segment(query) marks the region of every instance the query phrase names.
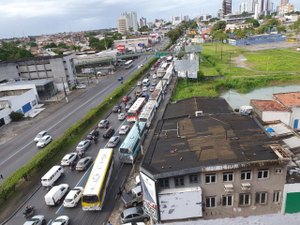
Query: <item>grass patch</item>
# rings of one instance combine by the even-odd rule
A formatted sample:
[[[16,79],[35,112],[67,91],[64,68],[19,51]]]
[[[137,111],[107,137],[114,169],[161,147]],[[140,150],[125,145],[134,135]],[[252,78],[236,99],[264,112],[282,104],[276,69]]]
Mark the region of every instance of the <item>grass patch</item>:
[[[216,78],[197,82],[183,79],[179,79],[176,88],[171,100],[178,100],[196,96],[218,96],[223,91],[234,89],[242,93],[246,93],[255,89],[269,86],[280,85],[296,84],[300,83],[300,63],[298,63],[300,57],[300,53],[295,51],[292,49],[279,49],[265,50],[253,52],[248,51],[239,47],[217,43],[210,43],[204,45],[202,53],[200,55],[200,70],[205,77],[220,76]],[[247,60],[243,62],[243,67],[238,67],[232,59],[242,54]]]

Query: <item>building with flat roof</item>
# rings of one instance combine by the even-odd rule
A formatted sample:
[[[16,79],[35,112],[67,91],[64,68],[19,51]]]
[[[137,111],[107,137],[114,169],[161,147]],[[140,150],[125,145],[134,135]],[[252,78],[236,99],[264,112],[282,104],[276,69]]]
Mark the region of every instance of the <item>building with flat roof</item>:
[[[77,77],[75,67],[73,62],[74,54],[66,56],[49,56],[37,57],[26,59],[21,59],[17,60],[0,62],[0,81],[21,80],[32,80],[47,79],[53,81],[59,91],[64,90],[64,86],[68,90],[75,86]]]
[[[191,98],[167,106],[163,119],[159,121],[150,144],[143,159],[140,170],[141,183],[143,190],[143,201],[146,211],[156,221],[162,222],[195,218],[211,219],[216,218],[246,216],[281,212],[282,195],[286,179],[287,165],[290,159],[285,149],[281,147],[279,138],[269,138],[256,121],[249,117],[234,114],[224,99],[218,98]]]

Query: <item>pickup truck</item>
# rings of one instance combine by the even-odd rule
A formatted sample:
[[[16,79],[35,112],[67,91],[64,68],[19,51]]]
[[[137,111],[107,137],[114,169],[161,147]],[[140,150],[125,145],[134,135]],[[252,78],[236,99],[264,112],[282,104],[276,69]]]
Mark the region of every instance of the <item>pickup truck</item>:
[[[133,206],[138,206],[136,205],[142,202],[142,193],[141,186],[139,185],[137,186],[129,191],[130,192],[123,193],[121,198],[123,202],[125,207],[127,208]]]

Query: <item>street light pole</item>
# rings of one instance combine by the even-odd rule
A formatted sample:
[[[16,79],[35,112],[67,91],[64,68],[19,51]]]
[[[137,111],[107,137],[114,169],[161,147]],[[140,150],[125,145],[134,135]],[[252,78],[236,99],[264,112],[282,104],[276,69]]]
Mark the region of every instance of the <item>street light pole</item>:
[[[68,103],[68,99],[66,90],[63,78],[62,76],[61,80],[62,78],[63,89],[66,102],[67,103]]]

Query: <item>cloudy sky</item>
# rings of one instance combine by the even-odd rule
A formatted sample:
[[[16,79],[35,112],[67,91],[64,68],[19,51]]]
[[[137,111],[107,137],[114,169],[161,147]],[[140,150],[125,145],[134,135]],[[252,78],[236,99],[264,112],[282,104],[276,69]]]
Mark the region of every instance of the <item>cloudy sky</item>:
[[[169,21],[173,15],[189,15],[191,19],[193,17],[209,13],[215,15],[219,8],[221,8],[221,0],[129,0],[1,0],[0,9],[0,39],[17,36],[23,36],[55,33],[62,32],[76,31],[96,29],[112,27],[116,27],[116,21],[120,14],[125,11],[136,11],[139,18],[146,17],[148,21],[152,21],[156,18],[162,18]],[[234,10],[238,9],[239,5],[242,0],[233,0],[233,6]],[[300,0],[289,0],[295,5],[298,10],[300,9]],[[273,0],[274,5],[278,5],[279,0]]]

